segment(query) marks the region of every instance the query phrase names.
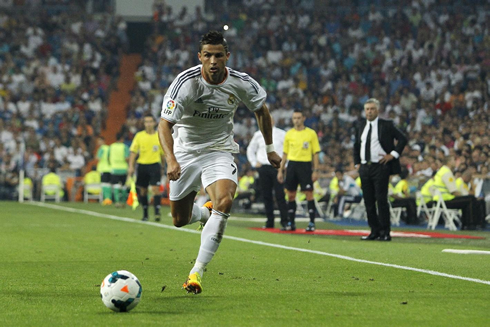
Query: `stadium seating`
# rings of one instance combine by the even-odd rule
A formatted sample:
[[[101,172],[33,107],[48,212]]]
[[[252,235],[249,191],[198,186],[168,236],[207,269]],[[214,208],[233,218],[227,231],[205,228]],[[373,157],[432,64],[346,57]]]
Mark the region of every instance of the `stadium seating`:
[[[98,184],[88,184],[84,185],[84,202],[87,203],[91,200],[96,200],[101,203],[102,203],[103,199],[102,187],[100,183],[96,183]]]
[[[41,189],[41,199],[40,197],[41,202],[45,202],[47,200],[53,200],[57,203],[59,203],[61,199],[62,193],[60,186],[56,185],[43,185]]]

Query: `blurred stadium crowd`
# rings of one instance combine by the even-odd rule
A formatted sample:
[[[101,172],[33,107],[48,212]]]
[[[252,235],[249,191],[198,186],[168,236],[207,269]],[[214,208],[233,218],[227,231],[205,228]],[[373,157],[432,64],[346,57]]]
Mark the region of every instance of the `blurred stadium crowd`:
[[[125,32],[126,25],[124,21],[110,14],[88,15],[79,6],[66,11],[48,11],[41,6],[1,9],[0,14],[0,184],[2,188],[0,198],[10,198],[17,183],[19,165],[23,160],[28,175],[36,180],[52,168],[79,176],[95,152],[95,138],[104,127],[107,116],[107,99],[118,78],[119,60],[128,42]]]
[[[289,1],[245,0],[240,3],[230,3],[223,15],[201,12],[189,13],[184,9],[177,14],[162,3],[155,6],[154,25],[155,34],[149,39],[143,62],[137,75],[139,83],[129,110],[131,118],[149,110],[158,115],[162,98],[169,84],[181,70],[198,63],[196,54],[198,37],[209,29],[223,30],[224,21],[228,26],[224,33],[230,45],[231,55],[228,66],[250,73],[267,90],[269,106],[279,128],[289,129],[293,109],[302,109],[308,117],[305,124],[317,131],[321,143],[323,168],[328,177],[339,166],[352,171],[353,124],[362,114],[364,102],[371,96],[381,100],[382,117],[392,119],[409,137],[409,145],[402,157],[402,164],[407,166],[412,176],[421,176],[426,179],[441,166],[441,158],[451,153],[459,155],[464,159],[458,170],[472,169],[474,173],[488,176],[490,139],[486,131],[489,125],[490,55],[485,49],[490,48],[490,5],[488,1],[437,1],[433,0],[395,1],[325,1],[322,6],[309,0]],[[235,135],[242,148],[238,158],[244,173],[248,165],[245,153],[247,145],[257,128],[252,113],[240,107],[236,115]]]
[[[199,37],[210,29],[223,31],[229,43],[231,55],[228,65],[253,76],[268,92],[268,103],[277,126],[284,129],[291,128],[290,118],[294,109],[302,109],[307,115],[306,125],[317,131],[322,148],[321,161],[326,181],[339,166],[346,171],[353,170],[353,122],[362,115],[363,104],[370,96],[381,100],[381,116],[393,120],[408,135],[409,143],[400,161],[409,169],[411,179],[419,187],[418,179],[428,179],[442,164],[441,159],[451,153],[463,158],[458,172],[469,169],[476,175],[488,178],[490,165],[489,107],[490,87],[490,3],[485,0],[333,0],[325,1],[303,0],[207,0],[204,7],[191,12],[185,7],[177,13],[163,1],[155,0],[152,31],[147,41],[141,65],[135,75],[137,84],[128,107],[126,124],[122,127],[128,143],[140,128],[144,112],[149,110],[158,118],[163,94],[179,72],[197,63]],[[83,174],[84,165],[94,156],[96,137],[105,126],[108,95],[115,86],[118,75],[119,59],[128,47],[125,22],[109,12],[95,16],[79,11],[55,14],[40,11],[32,16],[20,12],[0,13],[0,183],[4,189],[15,184],[21,143],[25,140],[24,160],[28,171],[55,166]],[[252,113],[240,106],[236,115],[235,133],[242,152],[236,157],[244,174],[249,167],[246,157],[247,145],[257,128]]]

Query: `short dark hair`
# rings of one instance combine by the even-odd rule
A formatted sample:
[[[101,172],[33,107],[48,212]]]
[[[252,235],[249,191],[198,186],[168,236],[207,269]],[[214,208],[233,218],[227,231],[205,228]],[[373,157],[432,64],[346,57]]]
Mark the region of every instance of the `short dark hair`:
[[[122,130],[120,131],[116,134],[116,139],[119,140],[123,138],[124,136],[124,131]]]
[[[148,112],[145,113],[143,117],[143,118],[150,117],[155,121],[155,118],[152,113],[148,111]]]
[[[297,109],[294,109],[293,113],[301,113],[304,117],[304,113],[302,109],[301,109],[295,108]]]
[[[401,168],[400,177],[402,179],[406,179],[408,177],[409,173],[408,169],[406,167],[402,166]]]
[[[203,45],[209,44],[214,45],[223,45],[224,48],[226,53],[228,53],[228,44],[222,33],[219,32],[214,30],[207,33],[202,36],[200,42],[199,50],[201,53]]]

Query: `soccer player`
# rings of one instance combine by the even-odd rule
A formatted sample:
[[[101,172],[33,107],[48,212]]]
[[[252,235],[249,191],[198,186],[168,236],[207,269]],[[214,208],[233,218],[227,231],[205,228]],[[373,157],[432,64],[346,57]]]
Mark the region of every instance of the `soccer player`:
[[[241,101],[254,113],[265,140],[268,160],[275,169],[279,167],[281,159],[274,149],[272,134],[271,116],[265,103],[266,93],[258,83],[248,75],[226,67],[230,54],[227,43],[222,34],[213,30],[204,35],[200,42],[198,57],[201,64],[186,70],[178,75],[169,88],[163,100],[160,123],[158,128],[161,146],[164,150],[167,164],[167,176],[170,181],[170,205],[174,226],[179,227],[199,221],[205,223],[201,237],[201,244],[195,264],[183,286],[186,291],[197,294],[202,291],[201,279],[205,268],[216,252],[222,239],[230,212],[237,185],[237,168],[232,153],[238,153],[239,149],[233,138],[233,116]],[[212,206],[201,208],[194,204],[195,197],[202,184],[210,197]],[[175,141],[172,135],[172,128],[175,134]]]
[[[101,184],[103,195],[103,200],[102,205],[108,205],[112,204],[112,197],[111,174],[111,170],[108,157],[109,153],[109,146],[105,143],[105,139],[100,135],[97,140],[99,147],[97,153],[97,170],[101,175]]]
[[[114,199],[116,207],[124,207],[126,200],[127,196],[126,183],[128,168],[128,161],[130,153],[128,146],[124,142],[124,135],[121,130],[116,136],[117,140],[109,146],[109,161],[111,169],[111,182],[113,189]]]
[[[151,113],[144,114],[144,122],[145,130],[139,132],[135,135],[130,148],[128,175],[133,176],[135,169],[135,162],[138,162],[136,185],[138,193],[138,199],[143,209],[143,221],[148,221],[148,187],[150,184],[153,195],[155,221],[160,221],[160,212],[161,200],[160,189],[161,171],[164,158],[164,153],[160,145],[157,133],[155,129],[156,121]]]
[[[297,188],[299,184],[301,186],[301,190],[306,196],[308,210],[310,221],[305,231],[310,232],[315,231],[315,206],[313,190],[313,184],[318,178],[317,174],[319,165],[319,153],[321,150],[316,132],[304,125],[305,117],[302,111],[295,110],[292,117],[293,127],[285,134],[283,154],[281,165],[277,177],[281,184],[284,180],[285,163],[289,160],[287,168],[285,180],[288,202],[288,226],[282,230],[295,231],[296,198]]]

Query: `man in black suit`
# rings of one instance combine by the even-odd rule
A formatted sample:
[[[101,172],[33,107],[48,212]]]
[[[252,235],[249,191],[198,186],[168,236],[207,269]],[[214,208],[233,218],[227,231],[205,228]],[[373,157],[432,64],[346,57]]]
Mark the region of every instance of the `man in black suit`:
[[[388,201],[388,190],[389,176],[393,174],[397,174],[401,172],[399,158],[407,142],[406,136],[389,120],[385,120],[378,117],[378,113],[380,104],[377,99],[371,98],[366,101],[364,108],[366,119],[360,120],[356,125],[354,149],[354,162],[359,171],[368,220],[371,231],[370,235],[360,238],[363,240],[370,240],[391,241],[390,230],[390,213]]]

